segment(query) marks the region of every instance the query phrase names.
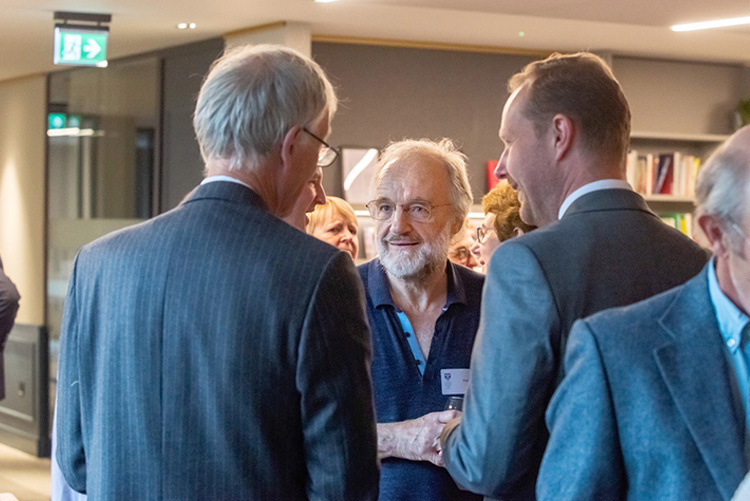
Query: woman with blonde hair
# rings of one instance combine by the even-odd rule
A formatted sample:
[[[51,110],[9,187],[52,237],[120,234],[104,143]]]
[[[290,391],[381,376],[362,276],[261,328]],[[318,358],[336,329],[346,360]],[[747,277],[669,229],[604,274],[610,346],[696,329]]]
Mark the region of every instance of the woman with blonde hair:
[[[316,206],[314,211],[309,216],[309,221],[306,227],[307,233],[338,248],[350,254],[354,261],[358,255],[359,245],[357,234],[358,230],[358,222],[351,205],[343,199],[332,196],[328,196],[325,203]]]
[[[503,241],[533,230],[535,226],[528,225],[520,218],[520,204],[516,190],[506,183],[499,183],[482,198],[483,208],[486,216],[482,223],[477,227],[476,240],[471,249],[485,273],[491,256]]]

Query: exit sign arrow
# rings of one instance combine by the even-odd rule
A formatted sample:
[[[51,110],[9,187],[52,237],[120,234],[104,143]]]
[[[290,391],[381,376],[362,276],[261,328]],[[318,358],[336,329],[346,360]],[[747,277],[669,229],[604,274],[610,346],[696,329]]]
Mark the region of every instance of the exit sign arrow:
[[[83,51],[88,59],[92,59],[96,57],[100,53],[102,49],[100,45],[92,38],[87,40],[87,44],[83,47]]]

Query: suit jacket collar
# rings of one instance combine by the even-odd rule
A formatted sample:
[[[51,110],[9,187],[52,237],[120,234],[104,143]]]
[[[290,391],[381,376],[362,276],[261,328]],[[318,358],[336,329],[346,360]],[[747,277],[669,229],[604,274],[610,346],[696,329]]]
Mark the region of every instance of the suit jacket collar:
[[[712,304],[709,297],[706,267],[702,272],[682,286],[680,291],[659,322],[665,333],[665,343],[654,351],[654,357],[666,385],[722,495],[729,500],[748,468],[744,454],[743,443],[745,422],[742,404],[736,401],[730,380],[731,374]]]
[[[216,181],[210,183],[202,184],[198,186],[189,194],[185,203],[189,203],[197,200],[206,199],[222,200],[237,203],[247,204],[267,211],[267,206],[260,196],[246,186],[242,184],[226,181]]]
[[[644,212],[657,217],[649,208],[642,196],[632,190],[618,189],[605,189],[588,193],[575,200],[564,214],[562,219],[581,213],[598,211],[619,210],[635,210]]]

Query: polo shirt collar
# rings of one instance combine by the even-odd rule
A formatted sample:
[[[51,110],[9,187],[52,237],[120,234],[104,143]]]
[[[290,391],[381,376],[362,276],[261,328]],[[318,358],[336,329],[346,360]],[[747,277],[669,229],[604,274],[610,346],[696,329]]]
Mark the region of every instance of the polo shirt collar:
[[[376,271],[370,278],[370,290],[368,291],[375,307],[379,307],[389,305],[395,309],[399,309],[393,301],[386,272],[378,257]],[[453,304],[467,304],[466,291],[463,283],[456,269],[459,266],[447,260],[446,268],[447,280],[447,294],[446,303],[443,309],[446,310]]]

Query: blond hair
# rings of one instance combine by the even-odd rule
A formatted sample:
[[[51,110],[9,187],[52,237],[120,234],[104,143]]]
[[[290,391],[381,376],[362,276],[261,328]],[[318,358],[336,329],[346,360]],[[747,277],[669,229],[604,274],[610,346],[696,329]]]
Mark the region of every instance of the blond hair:
[[[358,223],[353,209],[349,203],[339,197],[331,196],[327,196],[325,204],[320,204],[316,206],[313,212],[309,214],[309,221],[306,227],[306,233],[311,234],[319,227],[329,220],[335,215],[338,214],[348,221],[353,223],[358,226]]]
[[[491,213],[495,214],[494,229],[499,240],[501,242],[513,237],[517,228],[526,233],[537,227],[528,224],[523,221],[520,216],[520,203],[518,199],[517,191],[507,184],[499,184],[487,193],[482,199],[482,204],[485,214]]]

